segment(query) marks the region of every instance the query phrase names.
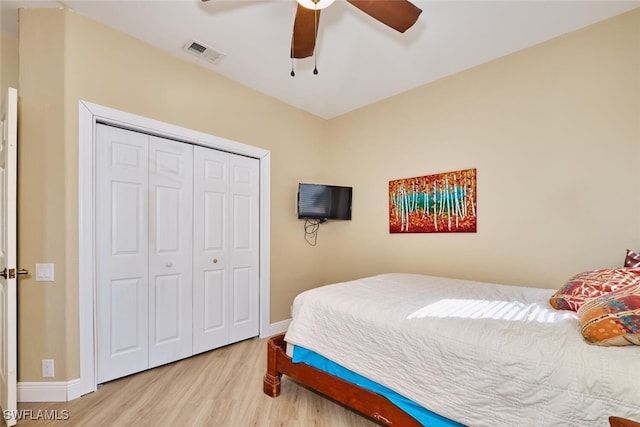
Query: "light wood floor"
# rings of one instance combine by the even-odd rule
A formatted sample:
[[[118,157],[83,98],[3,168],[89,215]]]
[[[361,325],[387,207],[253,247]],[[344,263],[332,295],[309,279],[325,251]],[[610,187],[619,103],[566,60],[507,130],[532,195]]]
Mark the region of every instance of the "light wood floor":
[[[91,426],[209,426],[213,427],[284,426],[370,427],[379,425],[283,377],[281,396],[274,399],[262,394],[262,380],[266,367],[266,339],[255,338],[104,384],[95,392],[69,402],[43,403],[19,403],[18,408],[25,418],[19,421],[18,426]],[[58,415],[58,420],[44,420]]]

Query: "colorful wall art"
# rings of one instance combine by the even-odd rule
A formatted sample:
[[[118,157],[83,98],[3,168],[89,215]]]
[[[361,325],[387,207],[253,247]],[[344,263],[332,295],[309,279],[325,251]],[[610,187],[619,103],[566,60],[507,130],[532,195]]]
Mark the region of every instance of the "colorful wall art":
[[[477,216],[476,185],[476,169],[464,170],[390,181],[389,186],[389,233],[430,233],[463,232],[476,232]]]

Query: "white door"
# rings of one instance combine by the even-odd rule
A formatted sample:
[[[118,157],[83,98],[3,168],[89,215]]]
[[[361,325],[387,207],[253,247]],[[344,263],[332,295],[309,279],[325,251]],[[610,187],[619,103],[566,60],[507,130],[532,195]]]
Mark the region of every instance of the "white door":
[[[199,353],[227,344],[229,335],[228,320],[228,287],[224,284],[228,283],[227,232],[229,220],[228,215],[228,196],[229,154],[224,152],[194,147],[194,230],[201,230],[194,234],[193,267],[193,315],[194,353]]]
[[[96,128],[96,303],[97,379],[101,383],[248,338],[259,335],[259,217],[259,160],[100,124]]]
[[[98,383],[104,382],[180,359],[192,355],[192,244],[193,150],[192,145],[100,124],[97,127],[96,185],[97,335]]]
[[[149,368],[192,356],[192,246],[193,150],[191,145],[157,137],[150,137],[149,152],[149,348]]]
[[[17,421],[16,385],[17,375],[17,352],[16,285],[16,228],[17,158],[17,89],[9,88],[1,110],[2,138],[0,164],[0,216],[0,233],[0,269],[4,269],[0,279],[0,331],[1,335],[0,346],[0,404],[8,426],[14,426]]]
[[[97,299],[96,310],[97,376],[98,384],[148,368],[148,320],[149,316],[148,301],[149,292],[148,275],[148,191],[149,187],[148,158],[148,135],[99,124],[96,128],[96,276]]]
[[[259,229],[259,163],[257,159],[236,155],[230,155],[230,186],[229,190],[230,200],[229,254],[230,288],[230,342],[235,342],[257,336],[259,332]]]
[[[193,291],[194,353],[198,353],[259,335],[258,306],[259,299],[258,266],[258,238],[259,160],[194,146],[194,230],[201,230],[194,235],[193,268]]]

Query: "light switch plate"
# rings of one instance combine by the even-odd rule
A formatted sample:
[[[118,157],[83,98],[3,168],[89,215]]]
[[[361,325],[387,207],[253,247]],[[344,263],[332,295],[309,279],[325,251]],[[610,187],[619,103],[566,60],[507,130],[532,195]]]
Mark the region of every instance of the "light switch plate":
[[[36,264],[36,281],[47,282],[54,281],[54,264],[50,263],[46,264]]]

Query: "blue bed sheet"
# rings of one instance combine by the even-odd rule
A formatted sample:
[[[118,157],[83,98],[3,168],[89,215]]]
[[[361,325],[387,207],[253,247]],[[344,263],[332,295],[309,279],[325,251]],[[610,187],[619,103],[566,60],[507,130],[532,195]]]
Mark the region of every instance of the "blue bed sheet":
[[[399,407],[423,425],[430,427],[442,427],[463,426],[463,425],[432,412],[412,401],[402,396],[390,389],[341,366],[318,354],[303,347],[295,346],[292,359],[294,363],[302,362],[309,365],[355,384],[366,389],[382,395]]]

